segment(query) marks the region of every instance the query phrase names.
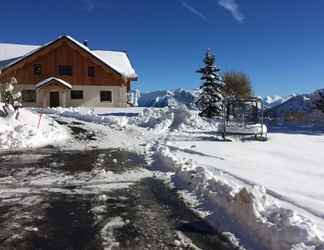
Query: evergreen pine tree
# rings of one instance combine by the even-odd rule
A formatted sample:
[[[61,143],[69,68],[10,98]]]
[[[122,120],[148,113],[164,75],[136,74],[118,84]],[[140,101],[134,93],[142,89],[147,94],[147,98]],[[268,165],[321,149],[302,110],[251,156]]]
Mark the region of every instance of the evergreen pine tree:
[[[17,81],[14,77],[8,82],[0,83],[0,117],[5,117],[12,113],[11,110],[13,110],[16,114],[16,118],[17,118],[19,114],[18,110],[21,105],[21,92],[17,90]]]
[[[220,74],[220,69],[216,68],[215,57],[209,49],[205,56],[204,61],[205,66],[200,69],[201,70],[196,71],[201,74],[202,85],[200,86],[201,92],[199,98],[196,104],[199,110],[201,111],[199,115],[203,117],[211,118],[217,116],[221,116],[223,109],[222,99],[223,101],[223,90],[224,84],[222,78]]]
[[[317,109],[323,112],[324,114],[324,92],[319,92],[319,98],[316,102],[315,104],[316,108]]]

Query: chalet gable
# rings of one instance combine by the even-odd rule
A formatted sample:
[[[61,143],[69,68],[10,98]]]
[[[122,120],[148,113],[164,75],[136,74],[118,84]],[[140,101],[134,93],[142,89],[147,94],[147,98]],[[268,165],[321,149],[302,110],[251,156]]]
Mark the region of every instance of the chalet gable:
[[[116,75],[125,79],[133,80],[137,80],[137,76],[132,66],[126,53],[117,51],[91,50],[86,46],[69,36],[61,36],[55,40],[48,43],[42,46],[30,46],[20,45],[19,50],[24,52],[29,51],[19,56],[19,51],[15,51],[7,45],[7,53],[13,51],[12,53],[8,53],[14,58],[4,57],[2,58],[6,60],[1,60],[1,53],[0,56],[0,61],[1,73],[5,73],[14,71],[18,68],[23,67],[25,63],[32,61],[39,56],[45,55],[53,49],[57,48],[63,44],[66,43],[71,47],[86,57],[90,58],[94,63],[100,65],[108,71],[112,72]],[[2,45],[0,44],[0,50]],[[30,51],[27,50],[30,48]]]

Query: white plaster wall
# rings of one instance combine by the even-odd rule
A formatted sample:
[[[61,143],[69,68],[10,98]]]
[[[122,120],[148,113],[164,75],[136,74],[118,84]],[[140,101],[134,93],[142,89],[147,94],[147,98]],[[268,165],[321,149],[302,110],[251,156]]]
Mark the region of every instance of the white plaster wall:
[[[99,86],[77,85],[73,85],[71,90],[82,90],[83,92],[83,99],[81,100],[71,99],[70,96],[70,91],[67,95],[67,106],[77,107],[78,106],[84,106],[89,107],[93,106],[98,107],[127,107],[127,90],[126,86]],[[112,93],[112,102],[101,102],[100,99],[100,91],[111,91]]]
[[[83,99],[78,100],[74,99],[72,101],[69,89],[64,90],[64,94],[60,89],[60,105],[68,107],[77,107],[81,106],[86,107],[127,107],[127,86],[105,86],[83,85],[73,85],[72,88],[74,90],[83,90]],[[49,103],[49,93],[40,89],[36,91],[36,103],[23,103],[24,106],[31,107],[40,107],[45,105]],[[100,91],[112,91],[112,102],[100,102]],[[27,89],[33,89],[34,85],[27,84],[19,85],[20,90]]]

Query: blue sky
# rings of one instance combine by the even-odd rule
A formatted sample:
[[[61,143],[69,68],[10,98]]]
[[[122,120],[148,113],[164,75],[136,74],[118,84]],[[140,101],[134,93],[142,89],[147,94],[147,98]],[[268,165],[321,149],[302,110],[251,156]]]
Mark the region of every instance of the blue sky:
[[[80,40],[88,39],[90,47],[98,49],[118,49],[127,50],[140,77],[134,87],[146,91],[150,90],[182,88],[191,89],[200,86],[199,75],[194,71],[202,65],[202,58],[207,48],[211,48],[216,55],[218,65],[223,71],[232,70],[242,71],[248,74],[252,80],[256,95],[283,95],[310,92],[324,86],[324,1],[318,0],[189,0],[70,0],[63,1],[51,0],[35,0],[31,1],[13,0],[2,2],[0,6],[0,19],[1,23],[0,42],[35,44],[43,44],[62,34],[68,34]]]

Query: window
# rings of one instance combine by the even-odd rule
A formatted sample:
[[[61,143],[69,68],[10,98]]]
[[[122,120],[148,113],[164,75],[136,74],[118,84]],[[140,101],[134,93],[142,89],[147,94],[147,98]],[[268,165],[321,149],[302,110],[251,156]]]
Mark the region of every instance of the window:
[[[83,99],[83,91],[81,90],[71,90],[71,99]]]
[[[34,75],[42,75],[42,65],[40,64],[35,64],[34,63],[33,68]]]
[[[59,65],[59,75],[73,76],[72,75],[72,66],[70,65]]]
[[[112,102],[112,92],[110,91],[100,91],[100,98],[101,102]]]
[[[34,90],[22,90],[22,102],[36,102],[36,94]]]
[[[88,76],[91,77],[95,77],[95,67],[91,66],[89,66],[88,69]]]

